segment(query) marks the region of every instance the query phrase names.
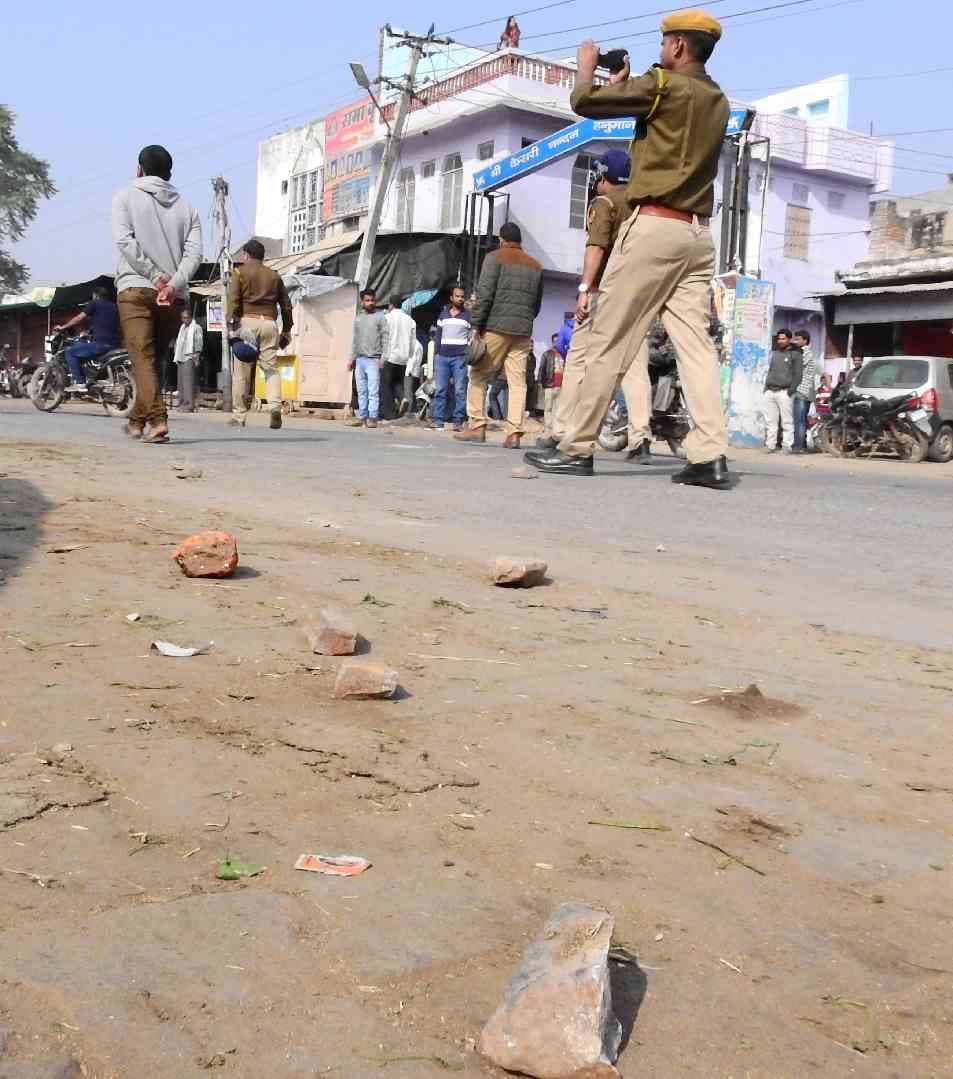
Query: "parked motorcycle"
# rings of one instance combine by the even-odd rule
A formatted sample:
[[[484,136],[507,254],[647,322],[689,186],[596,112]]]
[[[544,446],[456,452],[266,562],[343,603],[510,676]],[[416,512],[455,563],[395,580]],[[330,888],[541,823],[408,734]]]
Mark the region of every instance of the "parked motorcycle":
[[[870,456],[876,453],[894,453],[906,462],[919,463],[926,457],[930,445],[931,429],[929,419],[917,396],[906,393],[888,398],[881,398],[849,390],[831,395],[831,414],[824,417],[817,425],[816,442],[819,448],[834,456]]]
[[[135,390],[128,353],[125,349],[113,349],[96,359],[86,359],[83,364],[87,392],[83,394],[67,394],[67,388],[71,382],[65,355],[65,348],[79,339],[60,330],[46,339],[47,359],[36,367],[29,382],[29,397],[38,410],[50,412],[56,409],[67,397],[100,403],[111,416],[127,416],[134,400]]]
[[[651,333],[649,339],[649,373],[652,391],[650,423],[653,440],[665,441],[674,455],[683,457],[682,444],[691,427],[678,375],[675,352],[664,330],[659,325]],[[609,452],[620,452],[628,446],[628,411],[623,393],[619,389],[610,405],[597,439],[600,446]]]

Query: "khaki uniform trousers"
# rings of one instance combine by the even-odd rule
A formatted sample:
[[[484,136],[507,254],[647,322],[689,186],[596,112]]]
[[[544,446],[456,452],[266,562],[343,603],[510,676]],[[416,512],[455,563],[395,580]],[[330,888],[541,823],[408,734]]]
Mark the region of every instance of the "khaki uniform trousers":
[[[594,293],[590,301],[590,314],[588,319],[575,327],[564,367],[562,392],[552,426],[552,436],[561,442],[565,436],[574,411],[585,371],[592,324],[598,307],[599,295]],[[622,379],[621,386],[625,396],[629,420],[629,449],[635,449],[644,441],[651,441],[650,419],[651,413],[651,385],[648,373],[648,345],[644,341],[638,356]]]
[[[281,411],[281,381],[277,355],[279,334],[277,321],[270,319],[246,316],[241,319],[241,329],[254,337],[259,351],[257,366],[261,369],[265,382],[266,400],[271,411]],[[256,364],[243,362],[233,357],[232,370],[232,405],[235,418],[244,422],[253,399]]]
[[[544,388],[544,434],[551,437],[553,433],[553,426],[555,418],[562,392],[561,387]]]
[[[162,397],[159,373],[161,363],[172,341],[176,338],[181,321],[182,304],[158,305],[156,289],[136,287],[123,290],[118,294],[117,303],[123,336],[129,353],[135,390],[134,400],[128,416],[129,422],[135,425],[149,424],[153,426],[164,425],[167,421],[167,409]]]
[[[619,379],[637,362],[646,367],[649,353],[642,345],[653,318],[660,317],[676,351],[679,375],[693,427],[683,444],[690,463],[709,462],[727,453],[727,440],[722,410],[718,357],[708,331],[710,306],[709,292],[714,266],[714,251],[709,228],[698,221],[691,223],[639,213],[638,207],[624,224],[608,262],[586,349],[586,367],[571,420],[559,449],[574,456],[592,456],[596,436]]]
[[[507,434],[522,434],[522,423],[526,401],[526,373],[527,361],[532,348],[532,338],[487,331],[485,335],[487,354],[481,362],[469,368],[470,375],[467,393],[467,412],[470,429],[486,428],[487,422],[485,409],[486,387],[490,381],[503,367],[508,385],[508,401],[506,427]]]

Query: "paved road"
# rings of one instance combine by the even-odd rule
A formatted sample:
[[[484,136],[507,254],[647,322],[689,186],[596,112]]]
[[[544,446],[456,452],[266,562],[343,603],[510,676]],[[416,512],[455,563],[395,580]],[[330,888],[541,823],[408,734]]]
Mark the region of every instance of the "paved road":
[[[649,566],[653,593],[682,598],[695,595],[714,606],[774,615],[943,648],[950,647],[953,630],[953,563],[948,556],[953,466],[770,457],[749,450],[735,455],[738,488],[728,494],[679,488],[668,482],[678,463],[662,456],[652,468],[631,467],[618,457],[600,458],[594,479],[540,477],[531,483],[509,475],[522,458],[497,446],[459,445],[449,436],[404,427],[370,432],[306,418],[288,420],[282,432],[270,433],[263,415],[242,433],[226,427],[220,414],[189,415],[173,421],[174,443],[166,448],[129,445],[117,421],[80,405],[45,416],[21,401],[0,403],[0,441],[95,444],[97,452],[162,455],[200,465],[233,494],[238,483],[261,505],[277,493],[300,493],[303,516],[322,514],[351,531],[440,553],[485,554],[532,550],[584,578],[625,588],[644,587]]]

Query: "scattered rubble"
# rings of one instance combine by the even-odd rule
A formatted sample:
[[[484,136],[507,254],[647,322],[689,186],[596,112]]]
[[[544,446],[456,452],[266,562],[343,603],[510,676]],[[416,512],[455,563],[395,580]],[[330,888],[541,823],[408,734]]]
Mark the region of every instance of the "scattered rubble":
[[[231,533],[210,530],[187,537],[172,554],[173,560],[178,564],[185,576],[193,578],[198,577],[225,578],[232,575],[238,565],[239,558],[236,538]]]
[[[321,608],[316,619],[305,624],[304,631],[310,646],[315,654],[332,656],[353,655],[357,646],[357,631],[349,616],[336,607]]]
[[[506,990],[503,1002],[484,1027],[478,1046],[482,1055],[501,1068],[541,1079],[618,1079],[619,1073],[614,1066],[621,1040],[621,1027],[613,1012],[608,957],[614,922],[612,914],[577,903],[567,903],[557,909],[538,938],[530,945]]]
[[[498,586],[511,587],[532,587],[542,584],[545,579],[548,567],[546,562],[534,559],[524,559],[502,556],[496,559],[493,572],[493,583]]]
[[[397,671],[383,664],[354,662],[345,662],[339,669],[333,692],[334,697],[340,699],[369,699],[393,697],[397,689],[399,676]]]

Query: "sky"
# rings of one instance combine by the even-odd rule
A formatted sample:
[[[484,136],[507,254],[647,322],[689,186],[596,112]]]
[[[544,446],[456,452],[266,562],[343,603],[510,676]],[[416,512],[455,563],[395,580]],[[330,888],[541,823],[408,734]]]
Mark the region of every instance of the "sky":
[[[133,176],[139,148],[154,141],[167,145],[175,160],[173,182],[201,213],[207,251],[215,247],[210,216],[211,177],[221,172],[230,182],[233,239],[238,243],[253,232],[257,141],[354,100],[357,95],[346,61],[357,59],[376,72],[378,27],[385,22],[424,33],[430,25],[465,44],[491,47],[509,12],[495,3],[439,5],[430,0],[366,0],[354,6],[335,0],[232,1],[223,8],[128,4],[128,0],[35,0],[16,5],[16,48],[8,36],[0,101],[14,109],[21,147],[49,161],[59,194],[44,204],[27,235],[12,251],[32,271],[31,285],[81,281],[114,270],[109,220],[111,194]],[[708,66],[712,75],[734,99],[749,100],[783,88],[845,72],[851,75],[851,128],[897,137],[896,191],[906,193],[941,187],[953,165],[953,64],[948,47],[953,20],[948,0],[786,0],[723,0],[716,0],[710,10],[724,21],[725,34]],[[640,0],[506,0],[519,15],[523,49],[564,58],[584,37],[629,48],[635,68],[646,68],[657,58],[659,5]]]

